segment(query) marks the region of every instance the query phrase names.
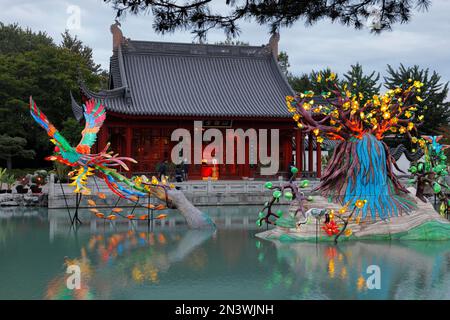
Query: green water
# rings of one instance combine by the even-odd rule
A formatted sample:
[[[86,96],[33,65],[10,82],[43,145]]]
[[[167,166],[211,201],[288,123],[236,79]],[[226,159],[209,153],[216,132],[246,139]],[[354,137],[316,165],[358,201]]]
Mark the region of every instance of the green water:
[[[256,239],[255,235],[259,230],[254,223],[258,207],[222,207],[207,209],[219,225],[217,232],[187,230],[181,219],[169,218],[165,226],[155,225],[149,233],[145,223],[135,225],[118,221],[114,225],[94,220],[85,212],[82,217],[84,223],[76,232],[68,226],[65,210],[27,209],[0,209],[0,299],[368,299],[450,299],[450,242],[362,242],[342,243],[338,245],[309,243],[277,244]],[[77,263],[81,269],[81,290],[68,290],[66,286],[66,266]],[[367,268],[372,264],[380,267],[380,289],[369,289],[366,284]]]

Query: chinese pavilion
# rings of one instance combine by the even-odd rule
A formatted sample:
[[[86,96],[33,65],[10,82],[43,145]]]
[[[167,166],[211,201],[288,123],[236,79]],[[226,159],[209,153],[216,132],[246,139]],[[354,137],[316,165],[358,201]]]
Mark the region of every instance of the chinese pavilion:
[[[83,99],[93,98],[102,101],[107,110],[107,118],[98,135],[97,147],[102,148],[109,141],[114,151],[136,159],[138,163],[131,166],[131,172],[151,174],[155,173],[157,164],[165,160],[170,161],[172,147],[179,142],[171,142],[171,132],[178,128],[194,129],[194,121],[203,121],[203,128],[217,128],[225,133],[225,129],[279,129],[280,174],[287,172],[292,160],[304,175],[320,177],[321,167],[320,146],[312,149],[313,139],[311,134],[304,136],[292,120],[285,103],[285,97],[294,93],[280,69],[277,62],[279,35],[273,35],[267,45],[259,46],[220,45],[139,41],[124,38],[117,22],[110,27],[113,35],[113,52],[110,63],[109,89],[94,93],[80,81],[80,88]],[[252,147],[246,140],[246,164],[218,164],[219,179],[236,179],[259,176],[259,167],[248,163],[248,148]],[[211,165],[211,159],[205,159],[206,163],[202,165],[191,164],[189,168],[189,179],[198,179],[202,177],[202,166]],[[78,104],[72,99],[73,112],[78,119],[83,118]],[[205,147],[211,142],[203,142]]]

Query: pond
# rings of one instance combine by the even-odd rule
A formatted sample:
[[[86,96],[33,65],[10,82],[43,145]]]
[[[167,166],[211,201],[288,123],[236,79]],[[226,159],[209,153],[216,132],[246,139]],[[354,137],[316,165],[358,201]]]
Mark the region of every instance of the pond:
[[[127,222],[117,221],[113,224],[94,219],[85,211],[82,215],[83,225],[76,230],[69,227],[66,210],[28,209],[18,208],[0,209],[0,299],[450,299],[450,242],[350,242],[337,245],[308,243],[283,244],[264,241],[254,236],[260,231],[255,224],[258,207],[225,207],[205,207],[218,224],[217,231],[188,230],[178,214],[172,212],[164,225],[157,224],[149,228],[144,221],[137,225]],[[68,290],[66,284],[66,265],[79,265],[81,272],[81,290]],[[378,268],[379,286],[367,286],[374,267]]]

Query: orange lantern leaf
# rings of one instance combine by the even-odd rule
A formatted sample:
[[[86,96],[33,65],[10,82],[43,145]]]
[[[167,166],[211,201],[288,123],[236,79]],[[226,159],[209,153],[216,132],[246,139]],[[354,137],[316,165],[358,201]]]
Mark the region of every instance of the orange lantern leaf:
[[[96,194],[98,195],[97,196],[101,199],[106,199],[106,194],[101,192],[100,192]]]

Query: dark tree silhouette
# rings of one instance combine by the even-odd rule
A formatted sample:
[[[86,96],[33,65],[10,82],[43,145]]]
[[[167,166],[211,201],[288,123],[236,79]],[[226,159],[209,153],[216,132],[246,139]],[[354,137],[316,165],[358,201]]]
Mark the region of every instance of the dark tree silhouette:
[[[153,17],[153,26],[156,31],[161,33],[172,32],[179,29],[184,30],[190,30],[202,39],[210,29],[221,29],[228,35],[234,36],[239,32],[238,21],[253,19],[261,25],[268,25],[272,33],[280,27],[289,27],[300,20],[304,21],[306,25],[311,25],[320,20],[326,19],[359,29],[363,26],[367,18],[375,17],[372,30],[376,32],[391,29],[392,24],[409,22],[414,10],[427,10],[431,3],[431,0],[303,0],[299,1],[289,0],[224,0],[220,6],[215,2],[216,10],[212,9],[213,0],[187,0],[183,2],[175,0],[103,0],[112,5],[119,17],[126,13],[136,14],[141,13],[151,13]]]

